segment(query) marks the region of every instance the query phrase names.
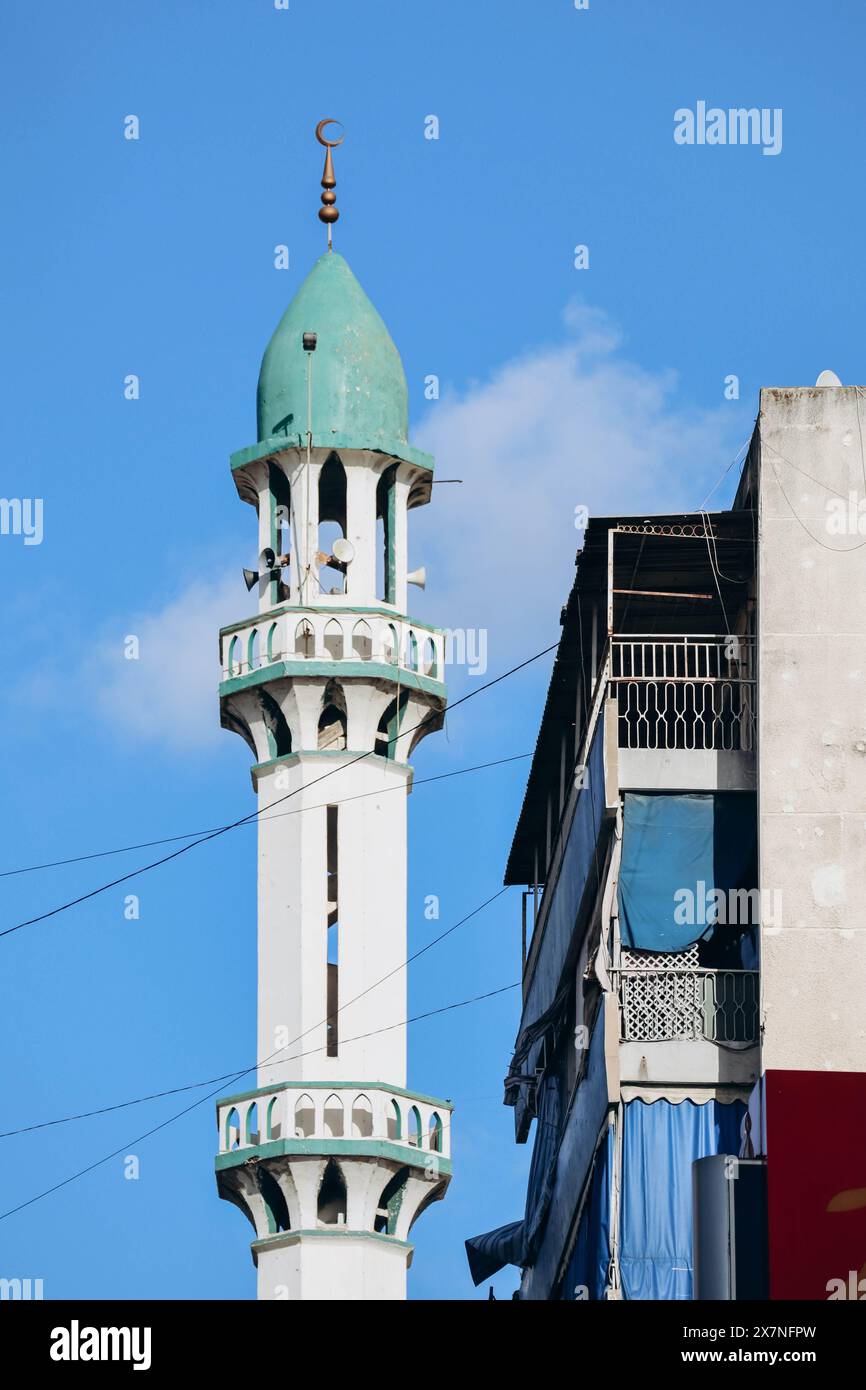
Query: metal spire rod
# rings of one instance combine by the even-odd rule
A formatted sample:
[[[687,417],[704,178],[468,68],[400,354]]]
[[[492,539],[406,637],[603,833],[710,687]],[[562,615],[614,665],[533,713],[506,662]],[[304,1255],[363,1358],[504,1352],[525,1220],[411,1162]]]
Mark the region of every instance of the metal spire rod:
[[[321,196],[322,205],[318,214],[320,220],[327,225],[328,239],[328,249],[332,251],[332,226],[339,218],[339,211],[336,206],[336,195],[334,191],[336,185],[331,150],[342,144],[345,134],[336,140],[328,140],[322,133],[326,126],[341,123],[333,118],[324,118],[318,122],[315,132],[317,141],[326,148],[326,156],[321,184],[324,191]]]

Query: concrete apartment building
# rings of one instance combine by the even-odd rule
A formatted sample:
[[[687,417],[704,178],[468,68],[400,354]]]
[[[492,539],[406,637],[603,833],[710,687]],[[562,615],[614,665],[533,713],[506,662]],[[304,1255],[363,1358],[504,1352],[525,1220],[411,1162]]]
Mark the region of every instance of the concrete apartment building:
[[[586,529],[505,880],[524,889],[523,1011],[505,1089],[518,1143],[534,1143],[523,1218],[466,1243],[476,1283],[510,1262],[521,1270],[520,1297],[530,1299],[689,1299],[697,1297],[856,1297],[866,1252],[866,663],[866,490],[861,391],[824,372],[815,387],[765,390],[733,505],[722,512],[591,518]]]

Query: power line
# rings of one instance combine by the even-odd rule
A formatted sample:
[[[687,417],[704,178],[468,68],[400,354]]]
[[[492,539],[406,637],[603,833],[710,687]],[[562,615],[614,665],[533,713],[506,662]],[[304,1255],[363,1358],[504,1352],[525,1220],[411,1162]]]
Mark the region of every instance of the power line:
[[[224,826],[189,832],[112,849],[98,851],[53,861],[21,867],[0,872],[0,878],[16,876],[111,856],[213,834],[229,827]],[[413,779],[412,788],[483,770],[494,768],[531,757],[532,753],[523,753],[423,778]],[[342,805],[353,801],[405,789],[398,785],[339,799],[326,804]],[[321,803],[314,806],[304,807],[289,811],[277,812],[272,817],[262,813],[260,820],[265,821],[285,816],[302,814],[306,811],[323,808],[326,803]]]
[[[0,1214],[1,1221],[34,1204],[91,1172],[167,1127],[204,1103],[218,1092],[213,1091],[140,1135],[55,1184],[12,1208]],[[477,1003],[519,987],[518,981],[498,989],[428,1011],[402,1021],[344,1041],[355,1041],[440,1014]],[[228,1075],[246,1075],[244,1073]]]
[[[277,1051],[243,1069],[230,1071],[221,1075],[89,1111],[0,1133],[0,1139],[96,1116],[168,1096],[185,1092],[208,1085],[242,1077],[268,1062],[272,1062],[284,1048]],[[406,960],[358,994],[346,1001],[324,1019],[308,1028],[284,1046],[293,1046],[309,1033],[327,1025],[341,1013],[401,970],[406,968],[481,912],[504,894],[508,887],[503,887],[451,926],[409,956]],[[308,1055],[305,1051],[284,1059],[274,1065],[282,1065]],[[311,1049],[310,1053],[321,1052],[327,1044]]]
[[[750,443],[750,439],[747,439],[737,452],[734,457],[722,472],[717,481],[703,499],[698,510],[703,512],[709,499],[717,489],[730,471],[746,452]]]
[[[327,771],[316,778],[273,802],[267,808],[259,808],[234,822],[203,835],[169,854],[120,876],[113,880],[45,912],[0,931],[0,939],[27,927],[46,920],[83,903],[133,878],[153,870],[226,833],[259,818],[264,810],[269,810],[341,771],[373,756],[375,750],[368,750],[345,764]],[[465,695],[450,706],[450,711],[489,689],[556,649],[558,644],[554,643]],[[386,743],[388,747],[409,733],[415,732],[430,721],[430,714],[414,726],[400,730]]]

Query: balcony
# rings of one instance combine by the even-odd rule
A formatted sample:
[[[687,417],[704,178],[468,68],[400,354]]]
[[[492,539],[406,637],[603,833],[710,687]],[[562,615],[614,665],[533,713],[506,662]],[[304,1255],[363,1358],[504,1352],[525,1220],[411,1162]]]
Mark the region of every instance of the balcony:
[[[617,700],[619,720],[619,747],[627,749],[752,752],[755,745],[755,688],[752,642],[725,636],[687,636],[651,640],[639,635],[623,635],[612,638],[609,674],[609,696]]]
[[[326,673],[357,673],[362,663],[399,670],[402,674],[442,682],[447,657],[445,633],[391,613],[373,610],[341,612],[319,608],[278,608],[220,630],[220,651],[223,682],[244,678],[261,669],[281,663],[294,674],[320,667]]]
[[[753,641],[720,634],[653,638],[638,634],[620,634],[611,639],[606,671],[606,695],[616,703],[619,780],[621,789],[751,790],[755,787],[756,695]]]
[[[269,1151],[268,1146],[279,1145],[281,1152],[311,1153],[350,1150],[361,1157],[368,1148],[372,1155],[384,1142],[394,1153],[405,1152],[405,1162],[420,1166],[451,1158],[451,1106],[446,1102],[369,1082],[363,1089],[338,1083],[280,1084],[218,1101],[219,1155],[240,1159]]]
[[[623,1042],[705,1041],[725,1045],[749,1046],[758,1042],[759,975],[757,971],[737,969],[705,969],[697,964],[697,946],[675,956],[639,953],[623,950],[624,963],[620,973],[621,1036]],[[679,962],[675,967],[667,963],[673,960]]]

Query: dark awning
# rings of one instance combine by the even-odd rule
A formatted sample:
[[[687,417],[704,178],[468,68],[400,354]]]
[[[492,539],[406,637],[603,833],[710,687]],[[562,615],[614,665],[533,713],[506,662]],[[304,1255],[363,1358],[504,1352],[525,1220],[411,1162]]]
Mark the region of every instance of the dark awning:
[[[484,1234],[466,1240],[465,1245],[471,1276],[476,1286],[509,1264],[521,1267],[524,1257],[524,1220],[519,1220]]]
[[[508,1264],[524,1267],[533,1261],[543,1232],[553,1192],[560,1131],[560,1099],[558,1078],[552,1075],[544,1078],[540,1088],[536,1136],[528,1182],[525,1218],[466,1241],[465,1246],[473,1280],[476,1285]]]

